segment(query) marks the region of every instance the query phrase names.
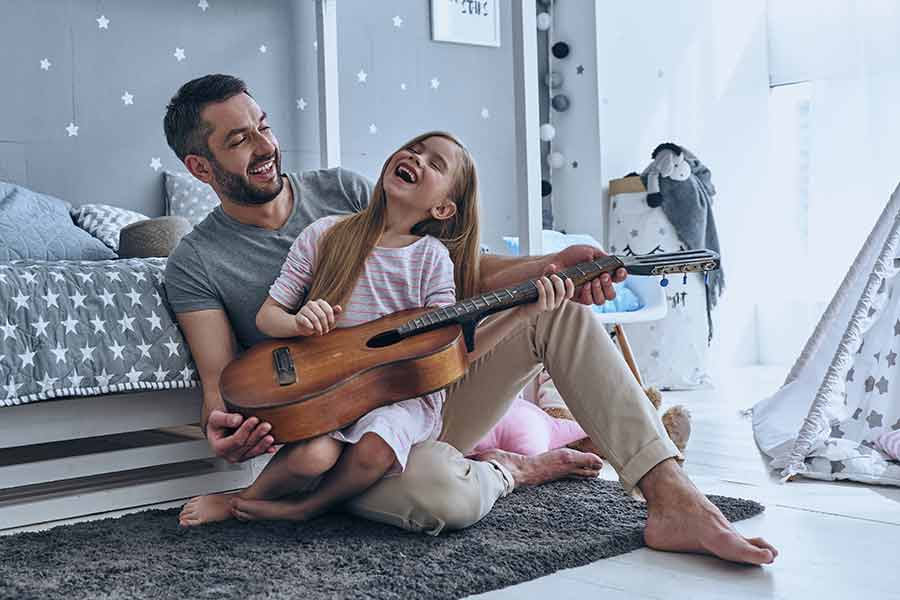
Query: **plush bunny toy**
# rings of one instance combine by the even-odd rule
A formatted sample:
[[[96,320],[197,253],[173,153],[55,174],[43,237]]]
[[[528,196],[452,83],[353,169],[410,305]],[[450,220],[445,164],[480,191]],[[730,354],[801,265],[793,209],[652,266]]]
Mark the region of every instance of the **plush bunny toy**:
[[[652,154],[653,161],[646,171],[647,177],[647,203],[651,208],[659,207],[663,201],[663,197],[660,192],[659,177],[667,177],[675,181],[686,181],[692,174],[690,166],[685,158],[684,153],[681,147],[672,143],[663,143],[655,148]]]

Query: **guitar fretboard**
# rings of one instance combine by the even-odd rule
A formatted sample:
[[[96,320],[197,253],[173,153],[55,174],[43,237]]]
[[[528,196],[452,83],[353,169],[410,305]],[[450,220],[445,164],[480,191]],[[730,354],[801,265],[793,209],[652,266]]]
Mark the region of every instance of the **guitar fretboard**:
[[[539,297],[535,280],[530,280],[515,286],[504,288],[462,301],[450,306],[433,310],[407,322],[398,329],[397,333],[404,337],[440,327],[451,323],[480,318],[492,313],[536,300]],[[557,273],[562,280],[571,279],[576,287],[599,276],[605,272],[613,272],[624,264],[615,257],[607,256],[594,261],[584,262]]]

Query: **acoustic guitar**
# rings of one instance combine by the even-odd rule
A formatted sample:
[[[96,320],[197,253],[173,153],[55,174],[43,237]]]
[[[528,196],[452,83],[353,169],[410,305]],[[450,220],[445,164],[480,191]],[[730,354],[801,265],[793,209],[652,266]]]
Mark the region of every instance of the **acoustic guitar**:
[[[497,290],[438,309],[415,309],[398,312],[358,326],[334,329],[326,335],[268,340],[253,346],[229,364],[220,377],[220,389],[227,409],[248,418],[254,416],[272,425],[271,434],[278,444],[311,438],[345,427],[377,407],[426,394],[444,388],[462,377],[468,368],[467,352],[474,349],[475,328],[482,319],[493,313],[536,300],[538,296],[536,284],[531,280],[513,287]],[[582,263],[557,273],[562,279],[571,279],[576,287],[606,273],[612,273],[623,267],[632,275],[665,275],[708,271],[718,268],[719,256],[708,249],[640,256],[608,256]]]

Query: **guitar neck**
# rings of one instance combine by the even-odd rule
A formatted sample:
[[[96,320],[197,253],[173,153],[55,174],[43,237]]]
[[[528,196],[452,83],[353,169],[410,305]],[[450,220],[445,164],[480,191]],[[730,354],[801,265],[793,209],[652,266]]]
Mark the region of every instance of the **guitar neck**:
[[[477,321],[490,314],[538,300],[538,289],[534,279],[514,286],[500,289],[461,301],[453,305],[432,311],[408,322],[398,329],[397,333],[404,337],[410,336],[457,322]],[[571,279],[575,288],[598,277],[604,273],[612,273],[625,264],[615,256],[606,256],[594,261],[585,262],[556,273],[562,280]]]

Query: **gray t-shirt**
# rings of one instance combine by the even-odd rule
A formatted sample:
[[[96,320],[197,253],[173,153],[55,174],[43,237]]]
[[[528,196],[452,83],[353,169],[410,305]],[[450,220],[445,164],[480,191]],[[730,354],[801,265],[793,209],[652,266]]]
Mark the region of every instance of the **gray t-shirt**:
[[[165,287],[169,303],[176,313],[220,308],[226,312],[240,346],[246,348],[266,338],[255,326],[256,313],[268,295],[268,289],[276,278],[292,244],[302,230],[314,221],[324,216],[360,212],[368,203],[373,184],[363,176],[341,168],[286,174],[293,191],[294,201],[291,215],[280,229],[272,230],[242,223],[229,216],[219,206],[183,238],[168,260],[165,275]]]

